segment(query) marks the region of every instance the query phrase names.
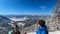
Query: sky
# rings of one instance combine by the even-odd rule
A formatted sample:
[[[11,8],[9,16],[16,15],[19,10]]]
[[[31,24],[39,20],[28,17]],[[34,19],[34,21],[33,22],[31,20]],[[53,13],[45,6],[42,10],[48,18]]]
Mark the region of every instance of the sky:
[[[14,15],[12,14],[17,15],[34,15],[45,14],[49,15],[47,14],[52,14],[52,12],[54,9],[57,3],[57,0],[0,0],[0,15]]]

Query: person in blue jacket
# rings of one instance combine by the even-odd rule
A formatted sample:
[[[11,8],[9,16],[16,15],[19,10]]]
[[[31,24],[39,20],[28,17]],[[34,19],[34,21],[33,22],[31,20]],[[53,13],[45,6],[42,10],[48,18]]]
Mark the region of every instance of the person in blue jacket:
[[[38,27],[36,33],[37,34],[48,34],[47,26],[45,25],[45,21],[43,20],[38,20],[37,27]]]

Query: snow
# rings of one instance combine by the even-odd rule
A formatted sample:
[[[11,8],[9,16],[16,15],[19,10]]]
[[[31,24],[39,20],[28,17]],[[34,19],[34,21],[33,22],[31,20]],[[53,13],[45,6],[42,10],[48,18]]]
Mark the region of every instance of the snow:
[[[13,21],[25,21],[23,20],[30,19],[25,17],[23,18],[19,18],[11,17],[13,18],[9,18]]]
[[[60,31],[56,31],[54,32],[49,32],[49,34],[60,34]]]
[[[22,27],[26,24],[24,23],[17,23],[17,25],[21,26],[22,24]]]
[[[12,23],[7,23],[10,25],[15,25]]]
[[[56,31],[54,32],[49,32],[49,34],[60,34],[60,31]],[[27,33],[30,34],[36,34],[36,32],[29,32],[31,33]]]
[[[29,32],[31,33],[27,33],[30,34],[36,34],[36,32]]]

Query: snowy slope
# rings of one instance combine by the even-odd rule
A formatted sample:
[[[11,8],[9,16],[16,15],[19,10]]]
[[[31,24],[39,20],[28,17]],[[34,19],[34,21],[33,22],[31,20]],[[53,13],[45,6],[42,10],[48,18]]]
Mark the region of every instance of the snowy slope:
[[[20,18],[12,17],[13,18],[8,18],[11,19],[13,21],[23,21],[30,18],[23,17],[25,18]]]
[[[49,32],[49,34],[60,34],[60,31],[56,31],[54,32]],[[36,34],[36,32],[30,32],[32,33],[27,33],[30,34]]]

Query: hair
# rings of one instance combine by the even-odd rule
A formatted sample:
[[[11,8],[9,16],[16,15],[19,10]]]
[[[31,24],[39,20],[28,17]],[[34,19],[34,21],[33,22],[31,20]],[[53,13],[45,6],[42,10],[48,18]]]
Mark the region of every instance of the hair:
[[[16,23],[15,28],[19,28],[19,27]]]
[[[15,26],[16,30],[19,30],[19,27],[16,23]]]
[[[43,27],[44,25],[45,27],[45,20],[38,20],[38,24]]]
[[[16,28],[14,32],[16,31],[16,34],[21,34],[19,30],[19,26],[16,24],[15,23],[15,28]]]

